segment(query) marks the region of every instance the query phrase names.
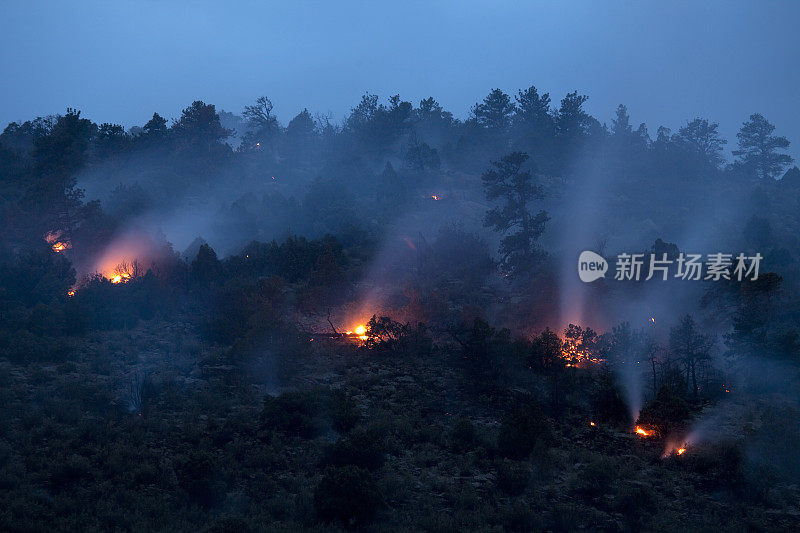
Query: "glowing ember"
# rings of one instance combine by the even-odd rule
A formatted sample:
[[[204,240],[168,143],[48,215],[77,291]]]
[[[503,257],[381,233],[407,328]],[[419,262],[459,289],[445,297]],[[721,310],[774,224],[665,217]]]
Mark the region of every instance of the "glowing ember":
[[[49,232],[44,237],[47,243],[51,245],[52,250],[57,253],[59,253],[65,250],[73,248],[70,242],[66,240],[62,241],[61,238],[63,235],[63,231],[58,230]]]
[[[590,422],[590,426],[594,427],[595,426],[596,426],[595,422],[591,421]]]
[[[635,429],[635,433],[642,437],[647,437],[651,436],[652,432],[646,430],[640,426],[636,426]]]
[[[439,200],[439,196],[437,195],[432,195],[431,197],[432,199],[437,201]]]
[[[571,323],[564,331],[562,343],[561,356],[565,363],[565,367],[576,367],[581,368],[604,363],[604,359],[599,354],[597,348],[597,333],[590,328],[584,328]]]
[[[649,321],[651,324],[655,324],[655,318],[650,316]]]

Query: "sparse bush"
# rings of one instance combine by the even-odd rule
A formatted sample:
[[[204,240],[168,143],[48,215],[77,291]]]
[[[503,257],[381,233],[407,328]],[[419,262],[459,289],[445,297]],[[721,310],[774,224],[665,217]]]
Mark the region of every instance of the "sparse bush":
[[[358,429],[353,431],[346,437],[336,442],[327,449],[324,460],[325,465],[339,466],[352,465],[368,470],[374,470],[380,468],[384,461],[384,444],[377,432]]]
[[[523,405],[515,409],[503,417],[497,439],[498,451],[502,456],[514,459],[521,459],[527,456],[537,448],[542,447],[550,440],[550,423],[534,400],[530,400]]]
[[[224,516],[217,519],[209,528],[204,531],[207,533],[249,533],[254,530],[250,525],[247,520],[242,517],[236,516]]]
[[[450,434],[452,446],[455,452],[466,452],[474,447],[476,439],[476,430],[474,425],[469,419],[459,419],[453,426]]]
[[[225,486],[212,456],[206,452],[198,451],[191,454],[177,465],[176,472],[180,486],[188,495],[191,501],[204,508],[210,507],[219,502],[224,494]]]
[[[517,531],[521,532],[540,531],[544,530],[544,525],[538,514],[532,509],[530,505],[523,501],[515,501],[513,505],[501,513],[501,520],[503,528],[507,531]]]
[[[327,467],[314,493],[314,507],[319,519],[326,522],[338,522],[346,527],[362,525],[370,521],[383,503],[377,487],[369,471],[352,465],[340,467]]]
[[[525,490],[530,480],[530,470],[527,464],[508,461],[501,461],[498,466],[496,482],[498,489],[509,496],[516,496],[522,494]]]
[[[77,455],[72,455],[56,466],[50,477],[51,486],[54,492],[60,492],[69,490],[76,484],[80,482],[91,478],[91,463],[89,459],[83,456]]]
[[[609,492],[613,483],[616,478],[618,469],[616,464],[609,458],[602,456],[596,456],[588,463],[576,479],[573,488],[576,493],[587,498],[596,498],[605,493]]]
[[[265,428],[304,438],[311,438],[319,434],[324,424],[322,409],[319,396],[315,391],[286,391],[275,397],[267,396],[264,401],[264,405],[261,416],[261,423]]]
[[[677,458],[675,462],[684,468],[701,476],[701,484],[710,489],[717,489],[721,488],[734,489],[741,488],[744,480],[744,457],[741,447],[735,443],[724,443],[713,446],[705,446]]]
[[[333,390],[331,394],[330,415],[333,426],[338,432],[348,432],[358,423],[361,417],[356,404],[343,390]]]
[[[629,519],[637,523],[641,522],[642,515],[655,512],[657,508],[657,500],[655,492],[650,486],[640,482],[626,482],[621,485],[615,499],[615,509],[624,515]]]

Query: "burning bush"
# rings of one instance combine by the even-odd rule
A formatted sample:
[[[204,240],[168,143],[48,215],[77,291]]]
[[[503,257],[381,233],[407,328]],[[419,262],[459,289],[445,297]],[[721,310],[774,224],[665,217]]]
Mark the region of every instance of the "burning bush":
[[[410,323],[402,323],[385,316],[380,317],[373,315],[365,328],[366,346],[373,349],[402,351],[411,350],[418,354],[424,354],[429,352],[432,344],[430,339],[427,335],[427,328],[422,322],[413,327]]]

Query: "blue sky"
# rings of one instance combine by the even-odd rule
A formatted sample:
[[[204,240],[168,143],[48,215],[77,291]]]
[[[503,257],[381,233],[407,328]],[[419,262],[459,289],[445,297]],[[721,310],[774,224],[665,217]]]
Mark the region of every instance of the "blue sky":
[[[431,95],[457,116],[465,118],[471,106],[496,86],[510,93],[533,84],[557,101],[572,89],[591,96],[586,108],[602,121],[610,121],[617,103],[626,103],[634,123],[646,122],[652,134],[662,124],[675,129],[695,116],[713,119],[734,148],[736,131],[751,112],[762,112],[793,144],[791,154],[800,160],[800,40],[797,36],[800,2],[701,1],[697,2],[400,2],[180,2],[168,0],[52,2],[1,0],[0,15],[0,124],[64,111],[67,106],[76,107],[97,122],[113,121],[128,126],[144,123],[154,111],[173,118],[193,100],[200,99],[236,113],[261,95],[270,96],[283,123],[305,107],[340,120],[367,90],[384,98],[396,93],[414,102]]]

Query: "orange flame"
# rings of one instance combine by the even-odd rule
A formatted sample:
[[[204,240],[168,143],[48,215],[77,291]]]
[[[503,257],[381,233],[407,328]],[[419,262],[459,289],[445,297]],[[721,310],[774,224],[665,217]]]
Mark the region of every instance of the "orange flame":
[[[125,283],[131,279],[131,275],[126,272],[121,272],[123,273],[118,273],[108,278],[110,282],[116,284],[121,283]]]
[[[65,250],[73,248],[69,241],[62,241],[60,240],[63,234],[63,230],[49,231],[44,237],[45,241],[49,244],[54,252],[59,253]]]
[[[635,433],[642,437],[647,437],[651,436],[652,432],[646,430],[640,426],[637,425],[635,428]]]
[[[363,325],[358,325],[352,330],[345,331],[345,335],[352,336],[357,336],[360,340],[364,341],[368,339],[368,337],[366,334],[366,327]]]

